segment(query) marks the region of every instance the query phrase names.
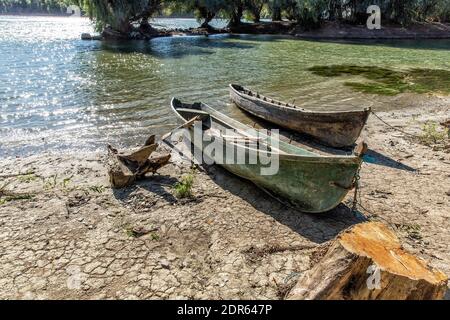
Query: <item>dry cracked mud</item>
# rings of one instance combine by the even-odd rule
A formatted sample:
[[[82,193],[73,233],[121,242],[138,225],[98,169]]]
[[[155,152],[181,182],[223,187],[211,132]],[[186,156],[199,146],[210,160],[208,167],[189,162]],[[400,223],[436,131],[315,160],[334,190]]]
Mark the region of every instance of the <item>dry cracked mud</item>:
[[[140,182],[134,187],[119,191],[109,189],[104,161],[105,154],[82,153],[46,154],[0,160],[0,188],[15,196],[5,197],[0,205],[0,298],[7,299],[281,299],[300,274],[315,264],[314,253],[346,228],[367,220],[383,221],[395,229],[407,249],[450,276],[450,155],[448,147],[426,146],[372,118],[363,136],[371,147],[361,171],[360,213],[351,211],[352,193],[335,211],[320,215],[303,214],[284,206],[250,183],[233,176],[217,166],[196,169],[192,198],[180,200],[175,197],[173,185],[193,170],[184,162],[176,161],[165,168],[157,175]],[[418,134],[426,121],[444,121],[450,113],[450,105],[444,102],[433,107],[380,114],[385,120],[403,130]]]

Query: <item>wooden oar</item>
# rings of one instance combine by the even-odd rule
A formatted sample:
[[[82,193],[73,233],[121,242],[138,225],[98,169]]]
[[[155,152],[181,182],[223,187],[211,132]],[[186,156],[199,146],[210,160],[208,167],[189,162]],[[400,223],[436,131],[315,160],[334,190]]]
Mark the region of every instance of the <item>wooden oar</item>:
[[[174,129],[170,132],[166,134],[162,137],[162,141],[164,141],[171,137],[174,132],[178,130],[191,128],[190,127],[196,122],[201,120],[201,116],[197,116],[186,122],[182,125]]]

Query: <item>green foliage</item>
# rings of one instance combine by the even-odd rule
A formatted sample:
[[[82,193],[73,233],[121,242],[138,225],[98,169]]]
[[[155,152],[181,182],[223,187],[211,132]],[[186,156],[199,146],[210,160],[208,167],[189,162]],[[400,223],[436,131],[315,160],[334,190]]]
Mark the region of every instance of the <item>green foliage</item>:
[[[322,21],[326,20],[357,24],[365,24],[368,17],[366,10],[371,5],[377,5],[381,7],[382,21],[405,25],[417,21],[433,21],[450,22],[450,0],[0,0],[0,12],[6,13],[11,12],[24,13],[33,12],[64,13],[68,5],[77,4],[95,21],[98,31],[108,26],[117,31],[127,34],[133,31],[134,26],[148,24],[148,20],[158,12],[185,14],[194,14],[202,24],[203,27],[209,27],[208,23],[218,16],[228,18],[231,25],[239,24],[243,15],[253,21],[258,22],[262,16],[268,16],[277,21],[284,19],[298,22],[302,26],[307,29],[319,27]]]
[[[244,4],[246,9],[250,16],[246,19],[251,20],[255,22],[259,22],[261,18],[261,14],[263,10],[267,3],[267,1],[265,0],[245,0]]]
[[[105,187],[101,185],[97,185],[93,186],[89,186],[88,189],[88,193],[89,191],[91,192],[101,194],[105,191]]]
[[[177,198],[182,199],[187,198],[192,196],[192,189],[194,182],[194,175],[192,174],[188,174],[181,179],[181,181],[174,186],[175,194]]]
[[[34,198],[34,195],[30,194],[20,194],[9,191],[6,190],[6,188],[11,182],[11,181],[3,183],[0,187],[0,206],[12,201],[25,200],[30,200]]]
[[[450,71],[444,70],[423,69],[417,68],[401,71],[394,70],[372,66],[338,65],[330,66],[316,66],[309,69],[314,74],[325,77],[360,76],[370,81],[362,82],[346,81],[345,85],[350,87],[357,91],[365,93],[384,95],[396,95],[404,92],[421,93],[435,93],[450,94]]]
[[[2,197],[0,197],[0,205],[2,205],[12,201],[26,200],[30,200],[34,198],[34,196],[30,194],[19,194],[15,195],[11,195]]]
[[[324,17],[324,12],[326,12],[327,6],[327,0],[305,0],[301,1],[297,0],[295,10],[293,14],[297,19],[302,26],[308,29],[316,28],[320,26],[320,24]]]
[[[449,129],[447,128],[441,130],[439,124],[434,122],[429,122],[424,125],[422,134],[420,138],[421,142],[426,145],[430,145],[429,146],[437,144],[443,142],[449,138]]]
[[[211,20],[215,18],[223,6],[223,1],[221,0],[166,0],[164,5],[171,7],[174,12],[184,13],[188,13],[193,12],[199,21],[204,27],[208,25]]]
[[[66,10],[68,6],[73,5],[77,5],[81,8],[83,4],[83,0],[0,0],[0,13],[37,13],[60,14],[66,14]]]
[[[134,0],[130,1],[122,0],[116,0],[112,1],[106,0],[90,0],[85,2],[85,8],[91,18],[96,22],[96,26],[98,30],[101,30],[108,26],[112,27],[113,29],[122,33],[127,34],[132,31],[133,23],[140,22],[140,23],[145,22],[154,14],[161,10],[162,0]]]
[[[38,177],[32,172],[19,176],[18,176],[17,180],[23,183],[30,183],[38,179]]]

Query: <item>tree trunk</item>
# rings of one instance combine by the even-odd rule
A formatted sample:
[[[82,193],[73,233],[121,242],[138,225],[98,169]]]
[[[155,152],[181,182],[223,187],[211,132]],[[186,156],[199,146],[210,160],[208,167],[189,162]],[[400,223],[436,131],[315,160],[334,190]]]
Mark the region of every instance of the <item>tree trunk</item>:
[[[274,8],[272,14],[272,21],[282,21],[281,8]]]
[[[255,23],[259,23],[261,20],[261,15],[262,7],[255,7],[252,9],[253,21]]]
[[[257,13],[256,13],[257,12],[253,13],[253,21],[254,23],[258,23],[262,20],[261,19],[259,12]]]
[[[148,19],[143,19],[140,24],[139,29],[140,32],[144,37],[149,38],[153,37],[158,34],[158,30],[152,27],[150,23],[149,24]]]
[[[446,292],[448,279],[442,272],[433,269],[422,260],[404,251],[397,236],[383,224],[373,222],[358,225],[342,233],[329,246],[326,252],[321,259],[313,268],[302,275],[296,285],[288,295],[287,299],[296,300],[302,299],[335,300],[420,300],[443,299]]]
[[[124,35],[128,35],[132,30],[133,29],[131,24],[129,20],[127,19],[122,21],[119,24],[118,28],[117,32],[118,31]]]
[[[207,30],[212,29],[212,28],[209,23],[214,19],[215,15],[216,14],[208,11],[206,11],[204,15],[204,19],[205,19],[203,23],[202,23],[200,27],[202,28],[209,29]]]
[[[237,1],[233,3],[233,6],[231,12],[231,16],[230,21],[228,25],[228,27],[232,27],[239,26],[241,23],[242,15],[243,17],[244,6],[243,2],[239,0],[237,0]]]
[[[211,29],[212,28],[209,24],[214,18],[216,14],[215,13],[210,11],[205,7],[200,7],[198,8],[200,15],[204,20],[200,27],[203,28],[207,29]]]

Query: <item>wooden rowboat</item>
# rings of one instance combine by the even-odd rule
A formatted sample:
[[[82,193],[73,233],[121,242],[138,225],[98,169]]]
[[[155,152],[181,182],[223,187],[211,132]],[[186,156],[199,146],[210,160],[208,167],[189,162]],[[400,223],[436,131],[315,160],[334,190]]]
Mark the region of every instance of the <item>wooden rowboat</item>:
[[[193,124],[193,119],[197,120],[197,127],[208,140],[220,139],[223,143],[223,158],[227,157],[231,149],[236,148],[235,152],[245,152],[247,160],[250,156],[250,152],[255,152],[255,145],[261,146],[265,144],[268,148],[265,154],[269,157],[277,157],[279,162],[278,171],[272,175],[261,175],[261,168],[268,165],[262,162],[260,156],[256,163],[229,163],[225,161],[220,161],[220,165],[232,173],[254,183],[258,186],[274,195],[280,196],[292,204],[301,211],[309,213],[322,213],[333,209],[338,206],[348,193],[354,186],[362,160],[360,156],[355,155],[347,156],[323,156],[278,140],[274,143],[274,138],[249,127],[229,117],[202,103],[186,104],[174,98],[171,103],[172,109],[185,123]],[[192,139],[191,142],[197,150],[204,150],[209,146],[208,142]],[[262,151],[257,147],[258,156]],[[191,135],[194,128],[190,125]],[[230,129],[233,133],[230,139]]]
[[[304,109],[293,104],[286,103],[269,98],[239,85],[230,84],[230,93],[231,99],[238,107],[255,116],[283,127],[312,136],[327,145],[338,148],[353,146],[360,135],[366,123],[371,112],[370,108],[359,111],[344,111],[340,112],[334,111],[312,111]]]

